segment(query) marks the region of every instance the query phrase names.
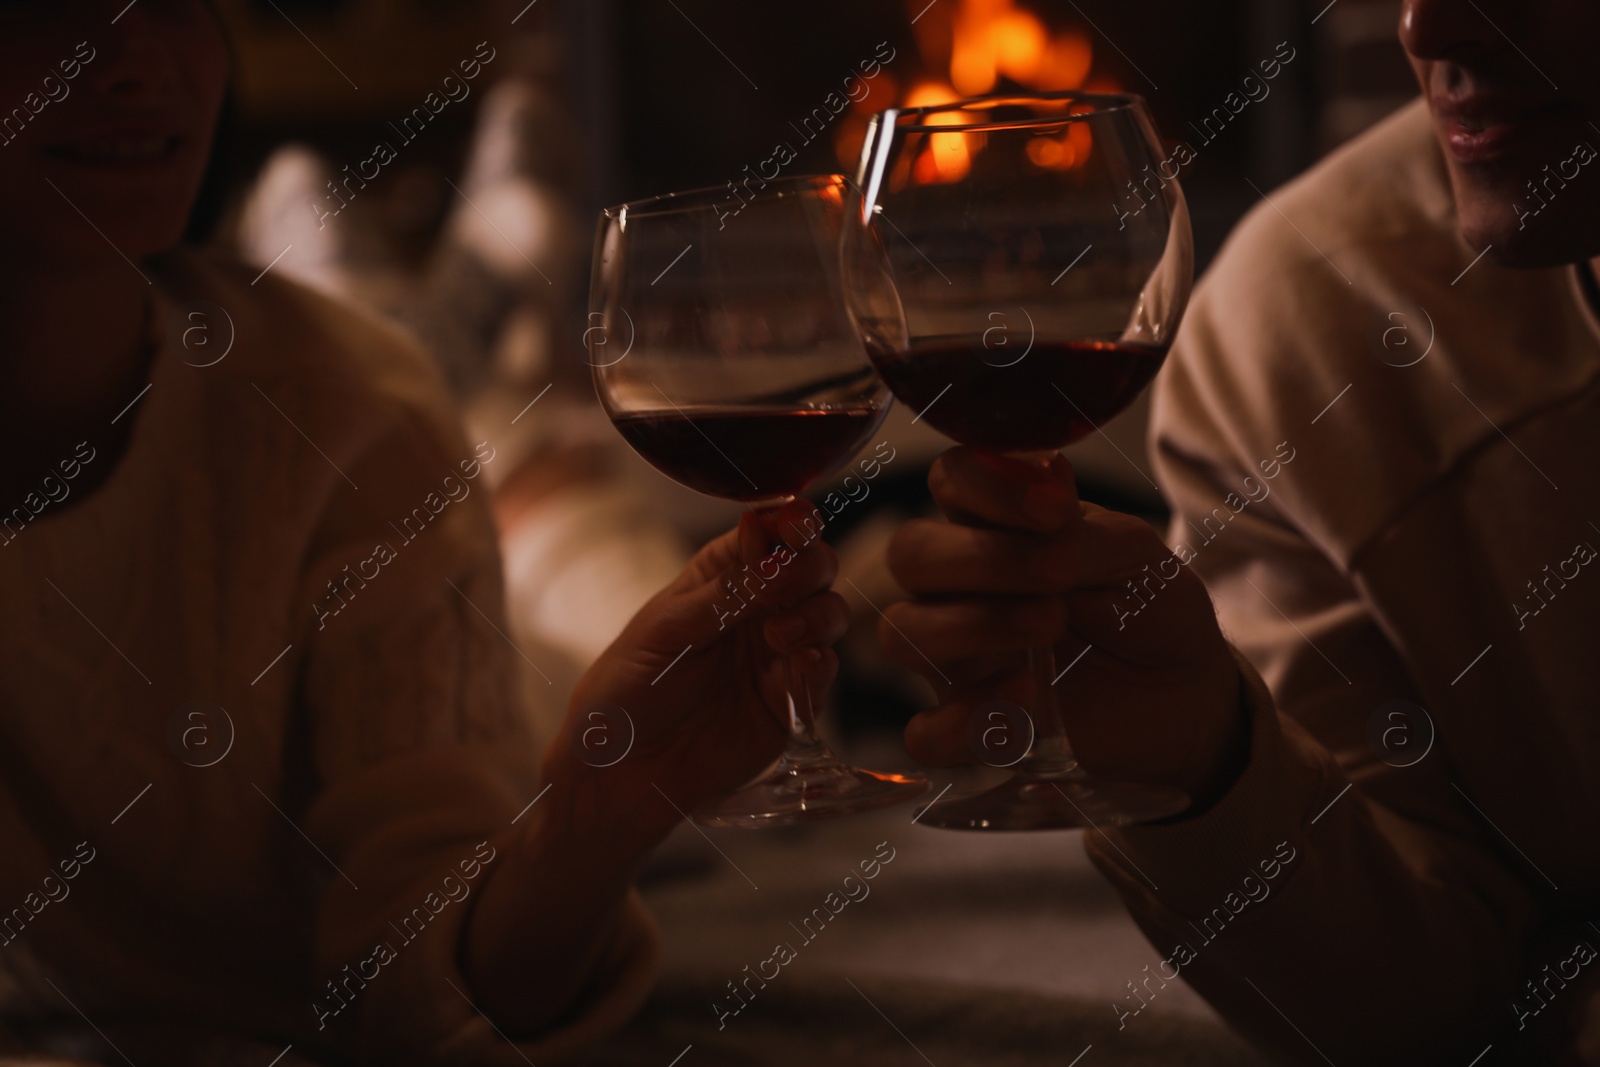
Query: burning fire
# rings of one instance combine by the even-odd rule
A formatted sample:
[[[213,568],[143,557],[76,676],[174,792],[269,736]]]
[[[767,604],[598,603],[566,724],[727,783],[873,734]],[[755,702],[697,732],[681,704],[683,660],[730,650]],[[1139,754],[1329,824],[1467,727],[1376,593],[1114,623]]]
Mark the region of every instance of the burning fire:
[[[923,77],[910,83],[897,104],[901,107],[925,107],[1004,90],[1002,83],[1025,90],[1054,91],[1084,88],[1100,92],[1116,92],[1119,86],[1106,77],[1091,78],[1093,54],[1090,38],[1078,32],[1052,34],[1040,17],[1011,0],[950,0],[925,8],[925,0],[908,0],[908,7],[922,11],[914,27]],[[983,133],[931,133],[906,174],[895,175],[899,183],[909,178],[919,184],[953,182],[965,177],[984,145]],[[1059,136],[1034,138],[1026,148],[1029,160],[1043,170],[1069,170],[1084,163],[1093,144],[1087,124],[1073,122]],[[866,119],[887,105],[875,93],[857,103],[840,127],[836,147],[842,164],[852,166],[864,140]],[[957,115],[933,115],[931,125],[959,125]]]

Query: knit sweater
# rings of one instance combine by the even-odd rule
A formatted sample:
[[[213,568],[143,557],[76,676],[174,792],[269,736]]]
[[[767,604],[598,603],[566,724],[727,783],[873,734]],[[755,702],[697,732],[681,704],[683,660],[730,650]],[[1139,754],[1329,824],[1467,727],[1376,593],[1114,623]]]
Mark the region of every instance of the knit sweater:
[[[493,441],[463,441],[439,374],[403,335],[291,284],[182,251],[153,262],[156,346],[149,390],[119,418],[135,421],[121,457],[68,457],[40,480],[61,502],[29,498],[25,523],[0,524],[0,603],[8,610],[0,645],[0,995],[7,1016],[191,1022],[346,1060],[522,1064],[583,1043],[627,1015],[646,993],[656,954],[653,928],[633,897],[615,958],[604,963],[587,998],[560,1029],[514,1048],[477,1010],[456,962],[464,920],[510,835],[540,816],[532,701],[551,691],[505,634],[500,566],[483,473],[496,457]],[[71,494],[69,463],[116,463],[108,480],[87,496]]]
[[[1161,954],[1164,977],[1183,976],[1240,1030],[1291,1063],[1468,1063],[1493,1042],[1499,1056],[1534,1032],[1570,1044],[1587,1007],[1600,894],[1600,655],[1600,573],[1589,573],[1600,539],[1600,342],[1587,267],[1519,271],[1498,266],[1459,236],[1446,167],[1420,100],[1255,207],[1198,289],[1155,397],[1152,442],[1160,479],[1176,510],[1168,541],[1210,587],[1225,633],[1244,656],[1251,750],[1247,769],[1218,804],[1194,818],[1091,836],[1089,847]],[[1146,997],[1133,989],[1120,1010],[1136,1015]]]

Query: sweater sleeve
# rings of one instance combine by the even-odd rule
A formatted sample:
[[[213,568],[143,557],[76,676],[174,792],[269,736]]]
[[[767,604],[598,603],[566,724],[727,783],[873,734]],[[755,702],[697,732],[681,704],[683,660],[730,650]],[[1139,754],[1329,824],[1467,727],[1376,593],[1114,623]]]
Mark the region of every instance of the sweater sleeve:
[[[501,569],[482,471],[495,458],[492,445],[467,446],[438,417],[404,406],[333,484],[305,577],[306,651],[300,698],[312,767],[305,769],[308,797],[280,797],[284,810],[304,810],[306,835],[326,852],[331,873],[320,909],[310,1007],[330,1045],[354,1061],[483,1064],[541,1062],[593,1040],[631,1014],[649,990],[657,955],[657,935],[636,894],[628,896],[617,932],[574,1009],[549,1033],[505,1036],[482,1014],[457,962],[465,925],[480,889],[513,835],[542,816],[532,701],[559,699],[536,665],[512,641],[504,615]],[[558,917],[529,915],[529,921],[560,921]]]
[[[1153,433],[1158,471],[1174,509],[1172,547],[1207,583],[1240,662],[1251,750],[1246,770],[1219,802],[1197,817],[1088,835],[1087,848],[1163,958],[1162,977],[1178,972],[1237,1029],[1287,1062],[1393,1064],[1468,1062],[1509,1025],[1523,970],[1522,949],[1536,913],[1534,896],[1453,786],[1449,753],[1414,707],[1417,689],[1396,646],[1367,607],[1358,583],[1285,515],[1274,487],[1295,478],[1292,462],[1261,467],[1279,443],[1270,419],[1252,421],[1246,396],[1272,393],[1271,385],[1222,381],[1226,364],[1247,375],[1278,357],[1289,333],[1221,323],[1217,285],[1202,287],[1158,393]],[[1117,1012],[1125,1027],[1143,1006],[1143,991],[1132,987]],[[1336,322],[1323,334],[1314,315],[1295,324],[1301,337],[1337,336]],[[1315,361],[1302,347],[1293,358]]]

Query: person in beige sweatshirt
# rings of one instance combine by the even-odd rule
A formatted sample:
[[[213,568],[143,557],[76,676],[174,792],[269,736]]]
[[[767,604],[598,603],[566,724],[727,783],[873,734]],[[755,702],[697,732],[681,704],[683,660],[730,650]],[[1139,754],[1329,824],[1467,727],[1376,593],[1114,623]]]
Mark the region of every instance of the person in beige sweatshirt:
[[[1162,824],[1089,832],[1086,847],[1148,936],[1158,958],[1106,1012],[1133,1030],[1167,981],[1188,981],[1233,1025],[1283,1062],[1345,1065],[1600,1062],[1600,835],[1600,329],[1593,257],[1600,254],[1600,72],[1593,60],[1600,8],[1561,0],[1409,0],[1400,29],[1425,96],[1259,205],[1239,227],[1200,286],[1156,390],[1152,435],[1157,472],[1176,512],[1165,544],[1142,522],[1076,502],[1064,461],[1051,479],[958,448],[937,464],[930,485],[946,510],[1005,528],[976,529],[930,520],[904,527],[891,549],[890,566],[915,599],[890,611],[882,640],[908,667],[930,673],[919,648],[955,683],[907,731],[912,752],[928,763],[967,760],[966,715],[997,694],[1025,704],[1030,690],[1015,651],[1038,639],[1057,639],[1068,732],[1085,766],[1103,775],[1180,786],[1196,799],[1190,812]]]
[[[621,1021],[645,996],[656,957],[656,934],[630,885],[637,867],[688,810],[732,792],[776,757],[787,735],[777,702],[784,654],[820,684],[836,664],[824,646],[843,632],[848,610],[829,589],[837,564],[820,542],[785,560],[738,625],[718,627],[724,579],[768,558],[771,536],[751,518],[704,550],[638,614],[580,683],[560,733],[541,750],[529,700],[548,683],[506,633],[500,564],[484,486],[499,455],[493,440],[464,441],[440,375],[404,335],[282,279],[179,246],[206,168],[229,71],[221,29],[203,0],[0,3],[0,606],[0,1022],[27,1033],[61,1018],[115,1037],[138,1025],[246,1035],[303,1061],[520,1064],[554,1058]]]

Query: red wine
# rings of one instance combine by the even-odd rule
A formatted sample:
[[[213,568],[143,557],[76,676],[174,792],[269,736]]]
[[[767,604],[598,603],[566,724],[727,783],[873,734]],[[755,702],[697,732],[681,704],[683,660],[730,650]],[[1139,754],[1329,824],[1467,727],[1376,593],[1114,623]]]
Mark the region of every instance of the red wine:
[[[692,409],[632,413],[614,417],[614,424],[631,446],[654,467],[681,484],[708,495],[742,501],[763,500],[797,494],[850,459],[880,423],[888,408],[863,405],[846,407],[735,411]]]
[[[1009,366],[1006,354],[959,341],[941,341],[913,347],[910,351],[872,351],[873,362],[898,399],[941,432],[962,444],[995,451],[1016,452],[1056,450],[1087,435],[1124,409],[1156,375],[1166,355],[1165,346],[1103,341],[1036,342],[1024,357]]]

